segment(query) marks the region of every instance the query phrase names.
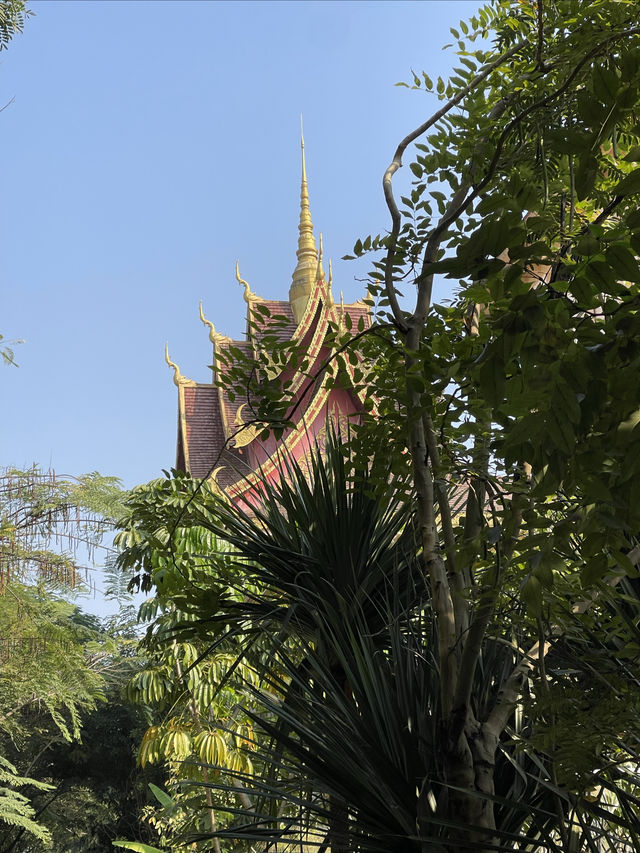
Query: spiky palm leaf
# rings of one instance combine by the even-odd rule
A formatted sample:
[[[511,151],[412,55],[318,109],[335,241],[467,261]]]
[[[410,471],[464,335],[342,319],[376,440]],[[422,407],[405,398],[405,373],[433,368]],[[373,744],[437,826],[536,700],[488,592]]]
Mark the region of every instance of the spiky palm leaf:
[[[264,482],[261,502],[250,515],[190,492],[188,512],[179,509],[181,524],[205,527],[231,544],[234,554],[224,553],[224,583],[235,575],[242,595],[226,596],[214,590],[207,596],[187,585],[180,604],[191,613],[182,630],[205,632],[214,627],[214,643],[228,642],[261,670],[262,685],[245,684],[251,699],[246,711],[262,734],[251,757],[255,774],[213,767],[222,773],[207,784],[225,793],[219,808],[228,810],[234,821],[217,835],[260,845],[292,844],[337,850],[406,851],[447,850],[463,828],[441,817],[448,790],[442,780],[438,658],[430,601],[404,493],[375,458],[366,470],[354,470],[334,435],[325,451],[315,453],[308,468],[289,459],[277,484]],[[633,786],[637,780],[632,766],[605,768],[596,775],[611,802],[595,801],[558,784],[553,773],[554,757],[535,736],[535,719],[519,707],[502,738],[496,759],[494,808],[497,830],[484,848],[525,851],[598,849],[599,839],[609,836],[621,853],[630,853],[636,819]],[[516,613],[484,643],[473,694],[475,719],[483,719],[512,669],[520,640]],[[244,805],[228,805],[239,790],[244,794]],[[560,649],[549,665],[561,672]],[[199,559],[215,563],[218,557],[202,554]],[[389,483],[382,498],[377,487]]]

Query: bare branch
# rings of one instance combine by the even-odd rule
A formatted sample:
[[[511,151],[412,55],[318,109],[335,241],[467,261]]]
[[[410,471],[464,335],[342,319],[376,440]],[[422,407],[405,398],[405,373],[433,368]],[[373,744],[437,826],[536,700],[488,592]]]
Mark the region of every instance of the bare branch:
[[[626,38],[630,35],[640,34],[640,27],[635,27],[609,37],[592,49],[580,62],[576,64],[572,72],[558,89],[524,109],[509,122],[497,140],[493,157],[482,180],[474,186],[471,192],[454,208],[450,205],[429,238],[424,254],[422,270],[419,278],[426,277],[426,267],[435,260],[435,254],[445,233],[453,222],[462,215],[485,187],[494,175],[499,164],[503,149],[507,139],[511,133],[523,120],[549,104],[566,92],[586,63],[593,59],[606,47],[611,43]]]
[[[397,170],[402,167],[402,158],[407,147],[422,135],[480,85],[492,71],[523,48],[528,42],[524,39],[488,65],[463,89],[425,122],[405,137],[398,146],[392,160],[383,177],[383,189],[387,206],[391,215],[392,225],[385,261],[385,290],[396,322],[402,332],[407,329],[403,313],[399,305],[393,282],[393,264],[401,222],[401,216],[393,195],[392,179]]]
[[[543,6],[543,0],[537,0],[537,34],[538,38],[537,47],[537,63],[536,67],[540,70],[543,66],[543,48],[544,44],[543,31],[543,17],[544,13]]]
[[[510,716],[521,695],[523,683],[538,662],[541,652],[545,656],[552,644],[548,641],[541,647],[539,640],[531,648],[517,665],[499,692],[497,698],[496,703],[484,725],[489,731],[499,736],[506,726]]]

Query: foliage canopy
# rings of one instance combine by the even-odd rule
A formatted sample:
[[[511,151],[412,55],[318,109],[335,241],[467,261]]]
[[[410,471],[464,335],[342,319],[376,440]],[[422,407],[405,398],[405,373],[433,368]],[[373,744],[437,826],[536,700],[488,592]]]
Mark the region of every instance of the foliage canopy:
[[[340,382],[346,358],[354,359],[368,414],[348,438],[345,460],[335,444],[305,472],[291,460],[280,487],[264,486],[264,503],[254,519],[241,516],[201,485],[177,477],[155,486],[133,509],[123,565],[137,563],[157,581],[149,548],[158,547],[172,572],[173,594],[190,617],[179,630],[215,647],[230,641],[262,680],[244,688],[260,708],[244,707],[259,729],[260,774],[236,774],[251,807],[219,802],[236,820],[213,835],[331,845],[332,850],[596,850],[601,843],[628,852],[640,844],[638,810],[638,567],[640,424],[640,214],[640,27],[636,4],[622,0],[499,1],[452,29],[459,63],[448,82],[414,74],[408,86],[435,94],[443,106],[401,141],[382,181],[391,222],[387,233],[358,240],[353,255],[373,254],[369,299],[378,322],[365,334],[339,325],[333,331],[334,355],[313,382]],[[199,560],[182,545],[188,528],[209,531],[232,546],[236,570],[257,588],[238,601],[212,579],[197,576]],[[254,396],[254,422],[280,433],[291,427],[292,397],[240,358],[221,380]],[[406,194],[396,199],[397,174],[410,145],[416,145]],[[270,360],[304,364],[295,344],[274,342]],[[448,300],[433,302],[436,275],[451,283]],[[390,525],[379,551],[371,544],[382,521]],[[266,660],[251,651],[254,636],[270,647]],[[215,554],[203,559],[230,581]],[[408,538],[411,560],[394,548]],[[367,517],[364,497],[379,508]],[[230,795],[231,783],[212,785]]]

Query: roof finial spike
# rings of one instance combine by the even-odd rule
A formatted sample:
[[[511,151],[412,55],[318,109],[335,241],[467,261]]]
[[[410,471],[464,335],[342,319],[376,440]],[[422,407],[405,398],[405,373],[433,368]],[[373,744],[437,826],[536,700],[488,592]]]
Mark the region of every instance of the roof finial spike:
[[[236,278],[238,282],[244,287],[244,298],[247,304],[251,304],[251,302],[255,301],[256,296],[251,290],[248,282],[240,277],[239,268],[239,260],[236,263]]]
[[[332,261],[329,257],[329,276],[327,284],[327,301],[329,306],[333,305],[334,303],[332,292],[333,273],[332,268]]]
[[[170,359],[168,347],[168,341],[165,344],[165,360],[168,365],[172,368],[174,372],[173,380],[175,385],[179,386],[181,381],[183,378],[179,368],[177,364]]]
[[[325,281],[325,275],[322,262],[323,258],[323,240],[322,233],[320,233],[319,238],[319,246],[318,261],[316,271],[316,281]]]
[[[305,186],[307,182],[306,170],[305,151],[304,139],[303,124],[303,116],[301,112],[300,117],[301,148],[302,166],[302,182]]]

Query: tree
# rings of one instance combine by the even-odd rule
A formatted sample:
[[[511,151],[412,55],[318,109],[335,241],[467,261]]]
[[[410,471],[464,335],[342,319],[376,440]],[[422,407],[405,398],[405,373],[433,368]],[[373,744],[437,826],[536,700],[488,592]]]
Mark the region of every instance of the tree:
[[[35,466],[29,470],[0,469],[0,592],[11,582],[32,583],[42,581],[62,589],[72,590],[89,581],[89,567],[79,567],[76,556],[80,548],[90,560],[97,548],[109,556],[110,550],[104,543],[104,537],[113,527],[115,519],[122,511],[123,492],[116,477],[104,477],[96,472],[78,478],[59,476],[53,471],[44,472]]]
[[[33,14],[26,6],[25,0],[0,0],[0,51],[6,49],[10,41],[15,34],[23,31],[25,19]],[[0,359],[4,365],[11,365],[16,366],[12,345],[24,342],[20,340],[3,341],[4,337],[0,333]],[[5,108],[6,104],[0,110]]]
[[[26,6],[25,0],[3,0],[0,3],[0,50],[6,49],[12,37],[17,33],[21,33],[23,30],[25,19],[33,14]]]
[[[75,591],[82,582],[76,556],[77,548],[97,549],[117,512],[123,494],[115,479],[93,474],[75,480],[35,469],[25,472],[6,470],[0,476],[0,680],[2,684],[0,703],[0,752],[3,762],[5,806],[0,812],[0,821],[18,828],[14,834],[6,834],[8,849],[17,850],[28,832],[44,841],[50,838],[45,816],[35,823],[35,803],[40,814],[63,793],[57,788],[50,794],[55,773],[51,774],[50,753],[61,742],[79,742],[84,715],[105,698],[104,690],[114,667],[115,640],[93,634],[80,624],[76,607],[51,593]],[[11,782],[15,768],[21,772]]]
[[[33,832],[52,851],[110,851],[112,841],[120,832],[144,840],[148,835],[138,816],[147,799],[147,782],[156,777],[136,769],[135,752],[149,720],[142,710],[123,698],[123,686],[142,663],[135,653],[138,638],[131,629],[131,613],[104,623],[71,605],[40,592],[14,586],[8,591],[1,612],[4,636],[9,610],[21,624],[28,620],[32,633],[31,642],[5,646],[0,668],[2,695],[0,702],[0,753],[25,775],[21,788],[33,826],[0,817],[10,825],[0,832],[0,849],[5,853],[18,853],[33,850]],[[9,778],[8,796],[14,792]]]
[[[409,475],[419,572],[406,563],[413,599],[394,585],[398,568],[390,570],[390,589],[374,608],[376,631],[367,612],[369,574],[343,593],[350,618],[333,599],[337,579],[322,573],[329,563],[308,556],[315,516],[298,512],[308,496],[293,466],[295,489],[268,490],[256,523],[177,480],[170,505],[155,507],[162,518],[201,525],[227,537],[261,585],[260,610],[251,600],[238,617],[266,627],[281,617],[284,635],[296,644],[296,655],[280,642],[273,646],[272,695],[264,698],[259,723],[274,742],[262,755],[278,772],[277,795],[330,829],[331,849],[563,850],[637,848],[640,823],[637,813],[638,601],[638,530],[640,275],[640,135],[637,112],[640,84],[640,30],[635,5],[614,0],[523,2],[487,5],[452,32],[461,64],[448,82],[414,74],[412,87],[437,93],[443,107],[402,140],[382,181],[391,219],[389,233],[357,241],[353,253],[382,252],[371,273],[370,295],[379,321],[367,335],[336,328],[334,359],[313,382],[338,381],[351,346],[372,412],[348,439],[351,472],[343,481],[341,511],[366,487],[383,508],[405,492],[405,475]],[[256,423],[280,431],[289,428],[287,391],[239,369],[227,381],[252,391]],[[288,838],[301,827],[262,813],[237,820],[236,837]],[[203,624],[231,621],[238,608],[194,588],[191,603]],[[418,152],[410,167],[414,180],[399,206],[393,181],[412,143]],[[434,281],[440,274],[453,284],[447,304],[433,303]],[[314,633],[302,618],[305,590],[313,602]],[[371,456],[393,450],[392,473]],[[325,535],[346,544],[337,517]],[[277,360],[299,357],[288,343],[272,356]],[[352,544],[338,566],[353,571]],[[245,781],[253,794],[266,788],[254,777]],[[400,290],[409,289],[416,301],[407,309]],[[330,477],[318,460],[314,482]],[[318,576],[327,593],[308,585]],[[570,735],[576,718],[585,729]]]
[[[140,649],[146,660],[130,680],[126,697],[148,709],[153,719],[140,743],[139,760],[142,768],[158,764],[165,771],[167,792],[151,786],[160,805],[145,808],[144,820],[155,828],[160,843],[171,846],[188,834],[214,832],[226,825],[228,808],[235,803],[239,785],[234,775],[257,772],[252,757],[255,748],[251,723],[243,707],[247,697],[243,686],[260,681],[252,666],[237,658],[238,637],[224,636],[229,632],[222,624],[200,635],[190,612],[191,587],[212,588],[226,599],[241,601],[250,587],[238,591],[233,574],[234,561],[226,556],[228,546],[190,518],[184,526],[159,515],[156,508],[175,491],[174,484],[159,480],[134,489],[128,501],[129,522],[115,540],[122,549],[120,567],[139,570],[132,582],[156,592],[140,607],[139,618],[150,623]],[[208,561],[202,561],[202,553],[217,555],[214,575]],[[232,795],[220,795],[215,789],[224,788],[225,778]],[[215,837],[205,849],[221,850]],[[254,639],[254,652],[259,653],[262,644]],[[240,796],[244,808],[248,805],[247,797]],[[180,554],[179,567],[175,565],[176,552]]]

